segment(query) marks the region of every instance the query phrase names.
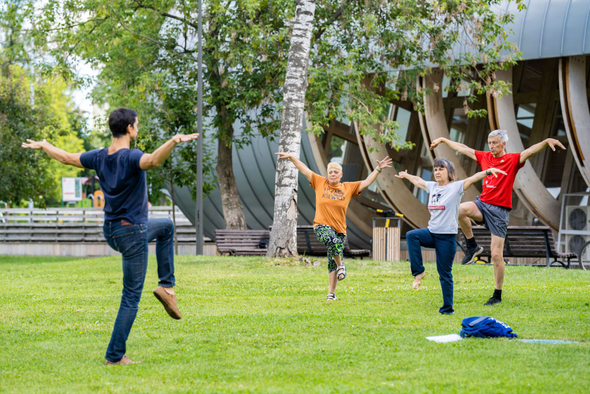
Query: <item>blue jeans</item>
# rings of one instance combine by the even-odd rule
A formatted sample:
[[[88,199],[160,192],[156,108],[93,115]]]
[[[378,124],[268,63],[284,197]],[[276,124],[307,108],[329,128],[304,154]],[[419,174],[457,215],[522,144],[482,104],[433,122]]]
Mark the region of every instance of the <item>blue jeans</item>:
[[[119,362],[126,353],[126,342],[137,314],[139,301],[140,301],[148,264],[148,242],[156,240],[156,252],[159,281],[159,286],[172,288],[175,284],[174,271],[174,226],[171,219],[161,219],[149,219],[147,224],[129,224],[123,225],[121,221],[105,221],[103,228],[104,235],[109,246],[122,254],[123,284],[123,289],[120,306],[106,354],[105,359],[112,362]]]
[[[438,234],[432,233],[427,229],[418,229],[407,232],[406,237],[412,273],[413,276],[420,274],[425,270],[423,265],[421,247],[435,248],[437,268],[443,296],[443,305],[439,310],[440,313],[447,314],[453,313],[453,285],[452,266],[456,251],[456,234]]]

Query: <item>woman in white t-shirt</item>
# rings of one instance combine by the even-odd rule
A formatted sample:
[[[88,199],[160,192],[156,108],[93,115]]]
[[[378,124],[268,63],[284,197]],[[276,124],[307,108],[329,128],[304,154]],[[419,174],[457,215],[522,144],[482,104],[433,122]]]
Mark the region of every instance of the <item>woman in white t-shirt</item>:
[[[458,230],[458,213],[463,192],[476,182],[490,175],[496,177],[500,174],[507,175],[504,171],[492,168],[477,173],[462,181],[455,181],[456,175],[454,165],[446,159],[436,159],[433,164],[433,171],[435,182],[428,182],[417,176],[411,175],[402,170],[396,177],[409,180],[413,184],[429,193],[428,206],[431,216],[427,228],[409,231],[406,236],[411,267],[414,278],[413,288],[418,289],[425,274],[422,258],[421,247],[435,248],[437,267],[443,295],[443,306],[438,310],[442,314],[453,314],[453,288],[452,265],[456,251],[456,238]]]

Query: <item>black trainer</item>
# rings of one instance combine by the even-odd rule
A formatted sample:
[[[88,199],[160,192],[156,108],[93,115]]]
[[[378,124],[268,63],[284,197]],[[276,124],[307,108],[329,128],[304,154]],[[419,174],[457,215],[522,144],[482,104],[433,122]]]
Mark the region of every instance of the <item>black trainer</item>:
[[[501,303],[501,299],[497,298],[493,296],[483,305],[486,306],[490,306],[496,304]]]
[[[473,264],[477,260],[477,256],[484,252],[484,248],[479,246],[480,245],[476,245],[474,248],[467,248],[466,253],[465,251],[465,256],[462,261],[463,266],[464,265]]]

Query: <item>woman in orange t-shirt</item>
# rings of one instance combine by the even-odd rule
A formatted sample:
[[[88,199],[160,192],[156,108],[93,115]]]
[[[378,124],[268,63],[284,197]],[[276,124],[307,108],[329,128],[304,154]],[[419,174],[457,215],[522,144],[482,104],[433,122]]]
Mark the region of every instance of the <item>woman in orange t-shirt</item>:
[[[316,197],[316,212],[313,224],[317,238],[326,245],[328,251],[329,289],[327,300],[336,300],[335,290],[338,281],[346,278],[346,268],[342,261],[342,257],[346,236],[346,211],[351,198],[359,194],[366,188],[374,182],[383,168],[391,167],[391,159],[387,157],[379,161],[374,171],[370,173],[365,180],[356,182],[340,182],[343,175],[341,165],[334,162],[329,163],[327,169],[328,177],[326,178],[314,173],[297,158],[290,154],[280,152],[276,153],[280,159],[288,159],[292,161],[300,172],[306,177],[315,191]]]

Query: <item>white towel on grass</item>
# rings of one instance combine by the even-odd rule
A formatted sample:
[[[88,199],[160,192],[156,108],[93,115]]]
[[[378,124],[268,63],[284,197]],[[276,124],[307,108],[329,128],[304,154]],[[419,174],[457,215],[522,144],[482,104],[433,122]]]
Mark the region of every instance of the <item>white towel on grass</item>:
[[[462,338],[457,334],[448,334],[450,335],[434,336],[426,337],[427,340],[433,341],[439,343],[455,342],[456,341],[462,340]]]

